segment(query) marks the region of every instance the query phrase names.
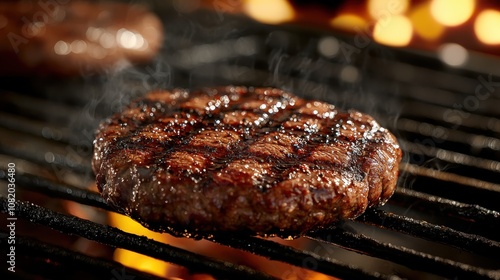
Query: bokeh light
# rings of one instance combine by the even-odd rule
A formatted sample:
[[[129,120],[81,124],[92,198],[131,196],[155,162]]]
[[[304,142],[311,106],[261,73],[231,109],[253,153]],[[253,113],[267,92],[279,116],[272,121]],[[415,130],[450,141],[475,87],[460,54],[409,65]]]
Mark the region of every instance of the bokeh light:
[[[338,40],[334,37],[328,36],[320,39],[318,43],[318,52],[322,54],[323,56],[331,58],[337,55],[340,49],[340,44]]]
[[[472,15],[474,11],[475,7],[475,0],[433,0],[431,3],[431,12],[434,18],[440,23],[447,26],[456,26],[465,23]]]
[[[386,17],[390,15],[398,15],[402,14],[406,12],[409,6],[409,0],[369,0],[367,8],[370,15],[373,19],[379,19],[382,17]]]
[[[474,30],[477,37],[482,43],[489,44],[500,44],[500,12],[495,10],[485,10],[478,15],[475,22],[474,26]]]
[[[330,22],[331,26],[338,29],[346,31],[359,31],[359,30],[364,28],[367,24],[366,20],[359,16],[352,14],[343,14],[333,18]]]
[[[449,43],[441,46],[439,52],[439,56],[443,62],[451,66],[455,67],[464,65],[467,62],[468,58],[468,52],[465,48],[458,44],[453,43]]]
[[[413,29],[411,21],[405,16],[398,15],[392,17],[388,19],[382,19],[377,22],[374,27],[373,36],[376,41],[382,44],[393,46],[400,47],[408,45],[412,38],[413,34]]]
[[[424,3],[414,8],[414,9],[409,16],[412,22],[415,33],[421,37],[427,40],[436,40],[442,35],[444,31],[444,27],[438,22],[434,18],[431,13],[430,3]]]
[[[277,24],[288,21],[292,20],[294,18],[295,14],[293,7],[285,0],[276,0],[272,1],[262,0],[246,0],[244,3],[244,8],[248,15],[258,21],[269,24]]]

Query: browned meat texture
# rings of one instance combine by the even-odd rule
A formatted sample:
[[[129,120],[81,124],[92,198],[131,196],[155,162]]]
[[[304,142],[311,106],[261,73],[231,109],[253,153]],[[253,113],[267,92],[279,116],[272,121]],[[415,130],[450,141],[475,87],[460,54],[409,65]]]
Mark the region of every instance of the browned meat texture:
[[[328,225],[342,219],[352,219],[364,212],[367,207],[381,205],[391,196],[395,188],[402,153],[394,136],[368,115],[353,110],[345,112],[321,101],[307,101],[279,89],[267,88],[251,88],[230,86],[189,92],[182,89],[152,92],[102,123],[96,136],[93,163],[99,189],[107,202],[134,218],[150,229],[188,235],[200,235],[224,231],[266,235],[298,235],[312,229]]]

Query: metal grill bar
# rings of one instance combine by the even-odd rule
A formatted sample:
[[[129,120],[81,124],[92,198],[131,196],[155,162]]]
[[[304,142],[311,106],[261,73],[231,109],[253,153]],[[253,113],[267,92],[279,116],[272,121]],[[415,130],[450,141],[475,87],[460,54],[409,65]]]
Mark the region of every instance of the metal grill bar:
[[[42,165],[47,165],[46,153],[49,152],[54,156],[54,161],[50,163],[60,168],[66,168],[71,169],[76,172],[86,173],[90,173],[90,160],[86,158],[81,158],[82,162],[75,162],[68,156],[68,145],[56,145],[54,141],[17,132],[18,131],[8,130],[0,127],[0,134],[2,135],[2,139],[0,139],[0,153],[23,159]],[[23,139],[23,142],[18,142],[18,139]]]
[[[16,237],[16,250],[18,250],[18,257],[27,263],[23,266],[33,266],[33,262],[41,265],[35,271],[30,271],[30,274],[44,275],[48,277],[67,277],[68,272],[85,271],[92,274],[92,279],[104,279],[108,280],[114,276],[118,276],[137,277],[141,279],[159,280],[164,278],[157,277],[137,270],[126,267],[119,263],[102,259],[90,257],[86,255],[55,246],[36,240],[24,237]],[[7,233],[0,233],[0,246],[3,251],[7,248]],[[22,269],[23,264],[17,261],[17,270]]]
[[[18,115],[11,114],[3,112],[0,112],[0,124],[2,127],[22,132],[31,134],[37,136],[42,136],[47,132],[48,126],[43,122],[30,119],[24,118]],[[70,133],[67,128],[61,126],[59,127],[52,126],[52,131],[57,131],[57,135],[55,135],[58,141],[64,142],[68,143]]]
[[[437,170],[427,168],[411,164],[402,163],[400,167],[403,171],[421,176],[429,177],[443,181],[447,181],[471,187],[484,190],[490,191],[494,194],[500,194],[500,184],[496,184],[481,180],[477,179]]]
[[[454,130],[446,127],[428,123],[420,122],[406,118],[399,118],[397,125],[397,129],[403,131],[417,134],[429,137],[433,137],[443,141],[449,141],[467,145],[477,149],[490,149],[494,151],[500,151],[500,139],[471,133],[459,130]],[[443,132],[441,136],[437,137],[434,132],[437,130]]]
[[[329,275],[333,275],[338,277],[352,279],[391,279],[395,280],[400,278],[394,275],[385,275],[378,273],[369,273],[359,269],[354,266],[341,263],[336,260],[329,258],[325,258],[311,252],[298,250],[270,241],[253,237],[238,237],[226,235],[214,235],[208,239],[220,244],[252,253],[256,254],[295,265],[299,267],[303,267]],[[308,268],[308,262],[315,262]]]
[[[376,87],[383,87],[387,85],[387,83],[397,83],[398,90],[397,93],[392,93],[392,98],[400,98],[404,99],[404,104],[415,105],[417,102],[421,105],[420,108],[424,107],[425,111],[420,111],[420,114],[416,115],[412,115],[412,117],[427,117],[427,116],[421,113],[439,106],[445,108],[441,110],[441,114],[445,114],[446,110],[451,108],[453,104],[461,103],[466,95],[467,94],[474,94],[474,87],[469,91],[456,92],[435,85],[425,86],[421,84],[410,83],[398,81],[394,81],[393,79],[380,81],[379,77],[370,80],[370,84]],[[477,115],[492,121],[492,118],[485,117],[483,114],[490,112],[492,112],[496,104],[490,104],[490,108],[481,108],[469,116],[474,120],[478,118]],[[440,122],[449,123],[442,119],[442,115],[436,116]],[[469,126],[471,121],[465,121],[460,125]],[[433,118],[433,114],[431,114],[428,118]],[[375,74],[379,76],[382,72],[380,72]],[[484,125],[475,128],[477,129],[483,127]],[[476,86],[478,82],[476,80],[474,86]],[[426,107],[430,105],[430,109]],[[405,113],[406,109],[402,112]]]
[[[389,243],[380,242],[360,234],[351,233],[339,228],[332,228],[327,231],[323,231],[308,235],[311,238],[320,241],[338,245],[348,250],[359,252],[372,256],[392,261],[406,266],[412,268],[451,278],[460,276],[461,277],[476,279],[500,279],[500,272],[489,270],[476,267],[462,263],[420,252],[400,246],[396,246]]]
[[[461,232],[447,227],[430,224],[424,221],[420,221],[391,213],[388,213],[382,210],[370,209],[357,219],[380,227],[404,233],[414,236],[450,245],[476,253],[495,258],[500,257],[500,243],[493,241],[481,236]]]
[[[16,181],[19,187],[28,190],[53,197],[70,200],[87,205],[97,207],[111,211],[116,211],[107,204],[100,194],[87,190],[65,184],[56,183],[40,177],[28,174],[16,174]],[[0,179],[7,179],[6,174],[0,170]]]
[[[403,113],[405,117],[411,116],[413,118],[425,118],[430,119],[435,122],[441,122],[446,123],[449,125],[457,125],[450,120],[444,117],[449,107],[419,102],[411,100],[407,100],[405,104],[404,112]],[[500,119],[493,117],[485,116],[477,114],[471,112],[467,112],[467,118],[463,118],[460,124],[461,126],[476,130],[490,131],[491,132],[500,133]],[[426,112],[426,114],[422,116],[422,112]]]
[[[2,92],[2,98],[4,102],[0,104],[0,108],[8,104],[9,106],[6,111],[14,109],[13,108],[35,117],[38,119],[50,120],[57,123],[62,124],[66,124],[68,120],[68,116],[72,115],[75,112],[68,106],[51,102],[50,100],[32,97],[29,96],[16,94],[12,92]]]
[[[397,188],[390,202],[395,202],[410,198],[412,199],[412,205],[418,204],[419,207],[427,211],[432,210],[440,213],[446,216],[456,217],[462,219],[472,221],[499,231],[498,225],[500,224],[500,213],[477,205],[461,203],[456,201],[419,192],[404,188]]]
[[[16,217],[28,220],[33,223],[47,226],[70,235],[76,235],[114,247],[118,247],[148,255],[161,260],[178,264],[187,267],[190,271],[208,273],[222,279],[233,279],[238,276],[244,279],[275,279],[275,278],[244,266],[238,265],[209,258],[150,239],[124,232],[116,228],[98,224],[82,219],[73,216],[69,216],[49,210],[31,203],[15,201]],[[8,203],[6,198],[0,196],[0,202],[1,212],[5,213],[8,209]]]
[[[406,151],[417,154],[422,154],[431,158],[436,158],[452,163],[457,164],[464,165],[468,167],[479,168],[494,172],[500,173],[500,162],[471,156],[466,154],[460,153],[438,148],[433,148],[427,147],[421,144],[412,143],[405,140],[400,139],[399,142],[402,147]]]

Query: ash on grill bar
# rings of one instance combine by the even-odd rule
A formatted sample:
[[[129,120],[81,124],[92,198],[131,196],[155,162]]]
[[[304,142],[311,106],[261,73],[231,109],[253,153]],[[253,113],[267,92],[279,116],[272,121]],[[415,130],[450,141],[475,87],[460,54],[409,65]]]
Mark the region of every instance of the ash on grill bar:
[[[465,0],[437,0],[297,1],[273,0],[123,1],[112,3],[101,1],[33,1],[0,2],[0,61],[0,220],[0,250],[3,255],[2,279],[305,279],[500,279],[500,91],[500,6],[493,1]],[[196,88],[223,85],[263,86],[280,88],[304,98],[322,100],[344,109],[353,108],[371,115],[396,136],[404,152],[396,192],[384,206],[368,210],[355,220],[342,221],[294,240],[287,240],[219,233],[197,240],[151,232],[107,205],[98,192],[90,165],[96,128],[102,120],[119,111],[132,100],[158,88]]]

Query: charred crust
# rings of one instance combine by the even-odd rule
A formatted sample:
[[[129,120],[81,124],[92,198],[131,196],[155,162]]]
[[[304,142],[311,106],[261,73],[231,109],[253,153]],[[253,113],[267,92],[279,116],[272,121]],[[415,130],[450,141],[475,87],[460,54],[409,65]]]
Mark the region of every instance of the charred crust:
[[[150,229],[169,232],[178,235],[201,235],[213,232],[234,232],[264,235],[299,235],[310,230],[329,225],[340,220],[356,218],[367,208],[382,205],[395,190],[401,151],[394,136],[368,115],[355,111],[342,111],[329,104],[318,101],[306,101],[282,90],[269,88],[221,87],[189,92],[185,90],[155,91],[132,103],[122,112],[114,115],[102,123],[98,130],[94,147],[93,167],[99,190],[108,203],[137,220]]]

